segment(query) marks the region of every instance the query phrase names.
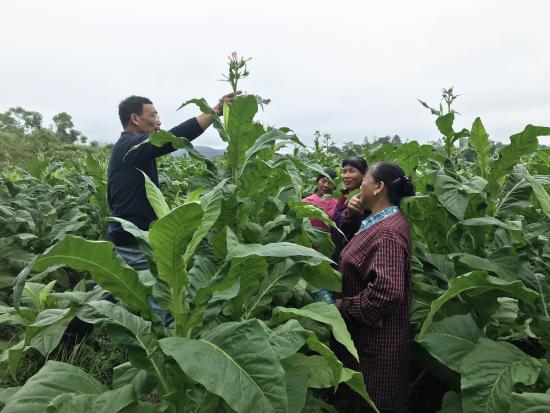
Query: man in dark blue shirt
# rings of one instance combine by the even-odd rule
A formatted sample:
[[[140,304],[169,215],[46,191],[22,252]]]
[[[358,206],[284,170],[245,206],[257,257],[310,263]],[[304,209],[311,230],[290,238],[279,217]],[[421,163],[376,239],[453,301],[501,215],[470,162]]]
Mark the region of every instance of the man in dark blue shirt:
[[[136,150],[129,152],[131,148],[145,141],[153,131],[159,130],[161,124],[157,111],[149,99],[138,96],[130,96],[119,104],[119,117],[124,129],[120,137],[113,147],[108,168],[108,202],[112,215],[131,222],[143,230],[148,230],[150,225],[157,217],[147,198],[142,170],[158,188],[159,185],[156,158],[177,150],[169,143],[159,148],[147,142]],[[129,233],[125,231],[119,223],[111,223],[108,228],[107,239],[114,243],[118,254],[132,267],[137,271],[146,270],[148,266],[147,259],[138,247],[136,239]],[[191,141],[200,135],[212,122],[211,115],[201,114],[171,129],[171,133],[178,137],[184,137]],[[169,312],[161,308],[152,295],[149,300],[154,313],[158,315],[164,325],[170,324],[173,319]],[[224,101],[230,104],[233,100],[233,93],[225,96],[211,109],[218,115],[222,114]]]
[[[177,150],[169,143],[161,147],[157,147],[149,143],[143,144],[137,150],[127,153],[132,147],[145,141],[152,132],[160,129],[161,123],[157,112],[152,102],[148,98],[137,96],[130,96],[122,101],[119,106],[119,117],[124,129],[120,137],[113,147],[108,168],[108,202],[112,215],[130,221],[143,230],[148,230],[151,223],[157,218],[147,198],[142,171],[148,176],[155,185],[159,186],[156,158]],[[178,137],[184,137],[191,141],[200,135],[212,122],[211,115],[201,114],[171,129],[171,133]],[[138,246],[135,238],[123,229],[119,223],[111,223],[108,228],[107,239],[111,241],[117,246]],[[223,110],[223,101],[230,103],[234,97],[230,94],[223,97],[213,109],[216,114],[221,115]]]

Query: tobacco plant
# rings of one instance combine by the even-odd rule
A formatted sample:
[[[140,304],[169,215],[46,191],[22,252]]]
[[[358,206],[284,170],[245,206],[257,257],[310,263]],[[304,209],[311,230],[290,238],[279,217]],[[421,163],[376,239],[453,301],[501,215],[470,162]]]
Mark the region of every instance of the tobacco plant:
[[[136,272],[119,258],[111,242],[86,240],[70,234],[35,259],[18,277],[14,290],[14,306],[1,309],[5,318],[26,328],[21,340],[5,351],[2,360],[14,376],[24,352],[38,350],[46,359],[59,343],[66,328],[74,318],[95,325],[105,326],[113,342],[127,349],[129,362],[114,368],[112,387],[108,388],[80,369],[67,363],[48,361],[41,370],[6,399],[5,412],[47,411],[204,412],[300,412],[304,408],[309,389],[335,388],[341,385],[348,385],[371,403],[360,373],[345,368],[327,344],[330,334],[358,359],[357,352],[342,318],[334,305],[312,302],[307,292],[310,287],[340,290],[340,274],[330,266],[331,243],[328,236],[313,229],[307,219],[312,216],[331,222],[319,209],[300,202],[302,182],[296,161],[289,157],[276,155],[277,150],[289,143],[300,145],[299,140],[288,130],[265,127],[254,120],[259,100],[254,96],[237,96],[222,122],[202,98],[188,101],[212,116],[214,126],[228,145],[226,173],[201,157],[188,142],[161,131],[150,136],[149,143],[160,146],[168,142],[206,163],[205,185],[187,193],[182,203],[171,208],[160,190],[144,175],[147,196],[158,217],[147,232],[122,219],[116,219],[126,230],[134,235],[149,262],[149,270]],[[90,291],[83,289],[53,293],[54,281],[46,286],[27,282],[28,277],[35,273],[47,273],[61,266],[88,272],[98,286]],[[151,296],[174,317],[174,322],[165,328],[151,309],[148,300]],[[104,299],[106,290],[117,300],[116,304]],[[154,404],[146,399],[154,394],[160,401]],[[320,246],[319,251],[310,248],[313,242]]]
[[[445,396],[441,412],[516,412],[535,407],[544,411],[550,409],[550,397],[546,393],[550,386],[548,296],[550,276],[548,235],[550,231],[550,196],[544,186],[550,185],[550,176],[536,174],[542,169],[540,159],[547,159],[547,150],[540,147],[537,137],[550,135],[550,128],[530,125],[521,132],[510,137],[510,143],[495,151],[480,118],[475,119],[470,130],[454,131],[453,126],[455,111],[449,107],[447,111],[431,109],[444,142],[444,153],[439,152],[431,145],[420,145],[414,141],[400,146],[384,145],[366,154],[370,162],[389,159],[396,161],[413,177],[418,195],[405,201],[402,208],[409,218],[413,240],[413,298],[411,320],[416,337],[412,345],[412,353],[423,366],[447,382],[451,390]],[[446,102],[455,95],[444,90]],[[431,357],[422,355],[426,350]]]

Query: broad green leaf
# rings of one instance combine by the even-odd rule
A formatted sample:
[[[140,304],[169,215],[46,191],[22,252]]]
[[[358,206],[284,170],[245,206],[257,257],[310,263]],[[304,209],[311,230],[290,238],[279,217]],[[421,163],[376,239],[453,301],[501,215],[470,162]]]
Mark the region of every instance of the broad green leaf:
[[[289,258],[274,265],[272,269],[262,281],[258,290],[257,294],[247,299],[245,303],[245,310],[244,319],[248,319],[253,316],[255,316],[271,303],[272,299],[275,294],[286,292],[291,290],[298,282],[302,274],[300,270],[302,266],[298,264],[294,264]]]
[[[309,218],[316,218],[320,220],[327,225],[336,229],[340,232],[340,231],[336,225],[321,208],[311,204],[303,202],[299,202],[291,207],[290,212],[294,213],[298,219]]]
[[[495,193],[500,186],[499,182],[506,173],[517,163],[521,156],[535,152],[539,146],[537,136],[550,136],[550,127],[546,127],[527,125],[524,131],[511,136],[510,139],[511,143],[507,146],[501,149],[498,154],[498,158],[491,163],[491,178],[488,189],[490,192]]]
[[[24,282],[24,288],[22,289],[21,302],[24,305],[32,308],[39,311],[42,311],[44,306],[40,299],[40,292],[45,288],[44,284],[31,282]],[[17,301],[16,303],[15,309],[20,310],[20,307],[17,307]],[[19,275],[18,280],[19,282]]]
[[[131,222],[118,217],[111,217],[107,220],[120,223],[123,229],[127,232],[131,234],[135,237],[137,241],[141,251],[147,256],[151,256],[152,254],[149,238],[148,231],[141,230],[141,229]]]
[[[324,261],[316,265],[314,263],[302,262],[297,264],[301,266],[299,270],[300,274],[310,285],[319,289],[326,289],[332,291],[340,292],[342,288],[342,282],[340,273],[334,269],[330,263]]]
[[[330,368],[332,372],[334,379],[332,386],[337,387],[340,382],[342,373],[343,365],[341,361],[337,357],[335,353],[328,347],[319,340],[315,333],[311,333],[307,339],[307,344],[310,350],[317,352],[320,355],[327,361]]]
[[[209,171],[217,172],[217,169],[213,163],[194,148],[190,141],[184,137],[183,138],[177,137],[168,131],[160,130],[151,134],[145,142],[149,142],[158,147],[164,146],[166,143],[170,143],[176,149],[183,149],[193,158],[200,161],[205,162]],[[214,118],[211,119],[215,122]],[[212,113],[214,112],[210,109]]]
[[[166,354],[173,357],[186,375],[203,385],[207,390],[222,397],[231,408],[239,412],[288,412],[286,390],[285,373],[276,354],[271,348],[267,335],[257,320],[250,320],[239,323],[231,322],[222,324],[212,329],[200,339],[196,340],[180,337],[166,338],[159,341],[162,351]]]
[[[151,314],[147,298],[150,293],[150,288],[141,284],[137,274],[133,269],[118,259],[114,252],[114,246],[111,242],[99,241],[87,241],[78,237],[68,236],[49,249],[43,254],[37,257],[32,267],[35,271],[43,271],[52,266],[61,264],[79,271],[88,271],[101,287],[123,301],[133,309],[143,314]]]
[[[185,203],[200,201],[200,199],[203,194],[204,188],[200,187],[199,187],[194,190],[186,195],[185,199]]]
[[[543,315],[546,320],[550,321],[550,280],[548,274],[534,273],[529,272],[522,276],[522,280],[526,285],[528,287],[535,291],[539,294]]]
[[[69,314],[70,310],[69,307],[65,309],[48,309],[43,311],[39,313],[37,317],[33,323],[29,325],[30,328],[34,328],[39,329],[39,328],[51,325],[59,321],[64,318]]]
[[[471,194],[481,193],[487,183],[482,177],[476,177],[466,182],[461,182],[448,175],[438,175],[436,180],[435,193],[440,203],[452,214],[459,220],[463,220],[468,206]]]
[[[454,121],[454,114],[455,113],[451,112],[439,117],[436,120],[436,125],[441,133],[447,138],[452,139],[455,133],[452,126]]]
[[[54,298],[58,303],[61,302],[66,301],[70,303],[73,303],[79,306],[87,303],[91,301],[101,300],[101,298],[105,292],[102,288],[96,287],[88,292],[78,291],[79,290],[71,291],[67,291],[59,293],[50,293],[49,297]]]
[[[340,382],[345,384],[361,396],[364,400],[368,402],[371,407],[375,412],[379,413],[379,411],[370,397],[367,392],[364,381],[363,375],[359,372],[346,368],[344,368],[342,372],[341,380]]]
[[[483,270],[490,271],[507,281],[514,281],[517,277],[519,270],[519,261],[517,256],[512,255],[510,249],[505,249],[504,254],[497,254],[501,251],[497,251],[494,255],[483,258],[468,254],[463,254],[459,259],[459,261],[467,265],[473,270]]]
[[[266,193],[269,193],[273,187],[279,187],[290,178],[285,177],[280,174],[275,167],[266,162],[261,159],[255,159],[246,170],[246,172],[240,175],[239,194],[243,197],[249,197],[258,199],[256,202],[264,204]],[[231,219],[227,219],[228,224],[232,223]],[[266,211],[254,211],[257,213]],[[234,217],[234,212],[232,217]]]
[[[11,268],[18,270],[25,268],[34,259],[35,255],[23,249],[17,245],[12,246],[2,250],[2,258],[6,260]]]
[[[192,238],[187,247],[183,258],[184,264],[187,267],[198,246],[215,223],[220,215],[221,209],[223,187],[226,185],[227,180],[222,180],[218,185],[200,199],[200,202],[203,214],[199,225],[193,234]]]
[[[192,203],[184,204],[172,210],[169,214],[155,222],[150,229],[149,233],[149,237],[157,264],[159,278],[167,282],[170,287],[179,290],[180,292],[181,288],[176,288],[176,285],[185,286],[189,280],[184,279],[186,271],[183,259],[184,253],[196,229],[200,226],[203,215],[203,211],[198,203]]]
[[[4,413],[29,413],[44,412],[52,400],[58,396],[65,393],[82,394],[91,394],[98,395],[106,391],[107,388],[90,375],[79,368],[68,364],[55,361],[48,361],[40,371],[30,378],[21,389],[9,398],[3,410]]]
[[[123,328],[129,331],[135,340],[135,343],[126,343],[129,345],[136,345],[142,349],[149,358],[157,349],[157,344],[151,332],[151,322],[131,313],[122,307],[107,301],[103,300],[101,301],[93,301],[87,304],[93,309],[111,323]]]
[[[535,383],[540,372],[541,365],[537,360],[528,356],[516,347],[506,342],[498,342],[482,338],[479,343],[464,359],[461,369],[461,379],[462,403],[464,411],[475,413],[499,413],[508,411],[514,383],[523,383],[530,386]]]
[[[442,408],[436,413],[463,413],[461,397],[460,394],[452,391],[450,391],[444,394],[442,404]]]
[[[537,181],[536,179],[529,175],[525,177],[530,184],[542,210],[546,217],[550,218],[550,196],[542,184]]]
[[[5,404],[9,398],[13,396],[21,387],[8,387],[0,389],[0,403]],[[306,379],[307,381],[307,376]]]
[[[3,271],[1,272],[0,273],[0,289],[3,289],[7,287],[11,287],[14,283],[16,279],[15,274],[13,275]]]
[[[162,355],[159,350],[156,338],[151,331],[151,322],[131,313],[118,305],[117,305],[104,300],[100,301],[95,301],[88,304],[94,311],[105,319],[99,319],[91,320],[94,322],[107,321],[109,324],[131,333],[124,337],[121,343],[117,343],[118,340],[111,334],[111,339],[117,344],[135,348],[146,357],[142,358],[138,352],[135,356],[142,360],[139,365],[156,375],[161,384],[164,391],[167,391],[168,386],[164,378],[165,373],[163,367]],[[136,382],[132,384],[137,388],[142,384]]]
[[[495,206],[495,211],[493,215],[497,218],[501,219],[513,214],[520,213],[530,206],[531,188],[525,177],[517,173],[514,173],[509,175],[505,183]]]
[[[439,322],[433,323],[428,330],[419,341],[435,358],[448,367],[459,372],[464,357],[473,350],[479,339],[481,332],[470,314],[465,315],[458,315],[446,318]]]
[[[303,182],[298,169],[294,163],[288,160],[286,164],[286,170],[289,178],[290,178],[296,197],[300,197],[302,193]]]
[[[16,378],[17,369],[26,349],[25,340],[21,340],[21,341],[6,350],[9,369],[11,374],[14,379]]]
[[[531,175],[526,167],[522,164],[514,165],[514,174],[510,175],[505,185],[510,185],[509,181],[514,178],[522,183],[524,206],[526,203],[528,207],[530,203],[529,191],[525,191],[525,187],[528,186],[532,189],[533,193],[538,201],[543,213],[548,217],[550,217],[550,196],[542,184],[549,184],[540,178],[542,177],[536,177]]]
[[[154,223],[149,232],[149,236],[157,266],[159,278],[167,283],[171,293],[171,313],[175,320],[177,330],[180,334],[183,327],[183,298],[182,293],[189,282],[186,265],[183,256],[196,230],[202,223],[203,211],[198,203],[187,203],[176,208],[167,215]]]
[[[420,162],[423,162],[434,155],[434,146],[429,144],[421,145],[415,141],[411,141],[398,146],[392,157],[396,163],[398,163],[407,176],[414,176],[416,170]],[[384,158],[379,160],[385,160]]]
[[[227,230],[227,244],[228,258],[237,257],[244,257],[254,255],[265,257],[277,257],[281,258],[301,256],[315,258],[324,261],[332,262],[329,258],[310,248],[287,242],[270,243],[265,245],[259,244],[240,244],[234,232],[229,227]]]
[[[272,129],[260,136],[248,150],[246,150],[240,173],[242,175],[249,161],[257,154],[264,149],[268,149],[272,148],[274,144],[278,141],[283,144],[287,144],[292,143],[303,145],[298,139],[295,135],[288,135],[280,130],[278,129]]]
[[[303,371],[307,372],[308,378],[308,387],[315,388],[329,388],[334,386],[334,373],[327,359],[316,355],[308,356],[298,353],[282,361],[286,370],[296,372]],[[340,377],[337,380],[338,383],[344,383],[357,393],[368,402],[375,412],[379,412],[366,390],[362,374],[347,368],[342,368]]]
[[[238,295],[233,299],[234,317],[240,317],[242,312],[244,301],[251,291],[256,290],[260,284],[260,280],[266,275],[268,268],[268,264],[264,258],[256,256],[251,256],[249,257],[233,259],[228,277],[233,278],[239,278],[240,287]],[[239,273],[233,277],[232,272]]]
[[[308,373],[303,370],[294,369],[292,370],[285,370],[285,379],[288,404],[288,412],[302,412],[303,409],[306,402]]]
[[[313,227],[310,221],[308,220],[303,221],[303,229],[299,237],[295,242],[302,245],[309,246],[310,242],[312,247],[326,256],[331,257],[334,255],[335,246],[332,240],[330,232],[321,231]],[[335,274],[329,277],[335,282],[334,277]],[[333,268],[336,268],[336,265],[332,264]],[[338,285],[336,290],[341,289]],[[340,278],[339,274],[336,278]],[[337,283],[341,285],[341,281]],[[339,228],[337,232],[340,232]],[[333,289],[332,287],[328,289]]]
[[[75,412],[84,413],[107,413],[124,411],[122,410],[136,401],[136,397],[132,385],[127,385],[114,390],[109,390],[99,394],[62,393],[49,403],[48,412],[63,413],[71,413]]]
[[[332,181],[332,179],[327,173],[323,167],[317,163],[307,162],[303,164],[306,168],[320,175],[323,175]]]
[[[193,301],[193,308],[185,313],[183,319],[184,328],[183,329],[185,333],[191,329],[202,325],[202,319],[209,302],[215,293],[227,290],[240,278],[250,284],[239,286],[239,295],[242,288],[242,296],[234,298],[237,301],[234,303],[235,309],[238,313],[234,316],[240,316],[239,309],[241,305],[243,297],[249,289],[254,287],[255,280],[265,273],[267,266],[266,261],[258,257],[246,257],[244,258],[234,258],[230,261],[231,265],[228,273],[223,272],[223,267],[219,268],[216,273],[206,285],[197,291]],[[227,261],[224,266],[228,263]]]
[[[27,164],[27,171],[28,169],[30,175],[38,179],[41,179],[43,174],[46,170],[49,165],[48,161],[38,157],[30,160]]]
[[[516,393],[512,393],[509,413],[546,413],[550,411],[550,394],[544,393],[524,393],[520,394]]]
[[[303,328],[297,320],[292,319],[278,326],[272,330],[265,327],[268,332],[270,344],[277,355],[281,360],[289,357],[298,352],[304,345],[307,339],[312,333],[312,332]]]
[[[444,304],[458,295],[470,291],[478,295],[486,292],[497,293],[501,295],[519,299],[532,308],[534,308],[534,303],[538,298],[538,294],[524,287],[522,281],[507,282],[495,277],[489,276],[484,271],[475,271],[455,278],[450,281],[448,290],[440,297],[432,302],[430,311],[425,320],[418,338],[419,342],[423,340],[431,325],[434,317]]]
[[[227,157],[230,167],[235,170],[234,177],[236,178],[238,172],[243,166],[246,152],[254,143],[259,136],[264,133],[263,128],[260,130],[256,128],[253,119],[258,109],[258,105],[255,97],[251,95],[246,96],[239,96],[235,98],[230,108],[227,132],[229,136],[229,141],[227,151]]]
[[[146,395],[154,389],[155,381],[152,376],[148,374],[145,370],[136,368],[129,362],[123,364],[118,366],[113,369],[113,388],[117,389],[130,384],[133,386],[135,394],[140,395]]]
[[[170,212],[170,208],[167,203],[161,191],[151,180],[146,173],[140,170],[144,176],[144,180],[147,197],[155,213],[158,218],[162,218]]]
[[[229,140],[226,130],[219,117],[213,110],[203,97],[200,99],[192,99],[185,102],[178,108],[178,110],[189,104],[194,104],[198,106],[202,113],[207,114],[211,116],[214,128],[217,130],[220,136],[224,142],[228,142]],[[225,102],[224,104],[224,122],[226,123],[229,121],[226,117]]]
[[[521,231],[522,229],[521,222],[517,221],[511,221],[505,222],[493,217],[487,217],[480,217],[467,219],[462,221],[462,225],[469,226],[496,226],[512,231]]]
[[[218,268],[209,258],[199,255],[195,255],[193,262],[193,266],[189,272],[190,283],[189,290],[189,298],[193,298],[198,290],[207,286],[210,281],[216,274]]]
[[[315,355],[307,356],[301,353],[297,353],[283,360],[283,365],[286,371],[306,371],[308,375],[307,383],[307,387],[319,389],[333,387],[335,379],[332,368],[327,360],[323,357],[319,355]]]
[[[32,347],[38,350],[46,359],[52,351],[58,346],[68,325],[75,315],[70,314],[70,309],[61,310],[59,309],[50,309],[40,312],[34,323],[28,326],[26,333],[25,339],[27,347]]]
[[[483,178],[488,179],[488,168],[490,145],[489,136],[486,131],[479,117],[477,117],[474,122],[471,129],[471,133],[470,137],[469,142],[470,147],[476,151],[477,159],[479,163],[480,174]]]
[[[305,317],[327,325],[331,330],[335,339],[340,343],[345,346],[348,351],[359,361],[358,353],[348,331],[345,323],[341,316],[339,311],[335,305],[322,302],[315,302],[299,309],[291,308],[276,307],[273,311],[273,318],[280,321],[285,321],[292,318]]]

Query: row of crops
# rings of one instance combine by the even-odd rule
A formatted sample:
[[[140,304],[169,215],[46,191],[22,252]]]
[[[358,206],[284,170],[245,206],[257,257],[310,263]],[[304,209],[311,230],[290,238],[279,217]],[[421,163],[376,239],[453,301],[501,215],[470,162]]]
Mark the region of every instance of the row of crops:
[[[145,232],[125,220],[117,219],[137,240],[149,263],[149,270],[135,271],[119,259],[112,244],[102,239],[110,219],[105,197],[107,152],[84,152],[60,164],[37,158],[26,167],[4,167],[0,176],[0,377],[0,400],[6,412],[290,412],[335,412],[329,397],[338,386],[348,386],[370,401],[361,374],[344,367],[329,347],[331,335],[353,355],[358,354],[336,306],[311,300],[311,288],[340,290],[340,275],[331,265],[332,242],[329,235],[310,226],[310,216],[331,222],[320,210],[299,200],[312,192],[312,178],[328,167],[338,169],[339,160],[327,153],[310,152],[288,128],[266,127],[254,120],[260,101],[254,96],[240,96],[226,111],[222,122],[202,99],[190,101],[214,117],[214,126],[228,146],[225,159],[214,162],[202,158],[191,146],[162,131],[151,136],[150,141],[159,146],[169,141],[188,152],[190,157],[161,160],[161,191],[146,180],[147,195],[159,219]],[[550,151],[539,146],[538,137],[550,135],[550,128],[529,125],[495,153],[480,118],[474,120],[471,129],[453,130],[454,112],[432,109],[445,144],[440,149],[413,141],[397,146],[386,144],[365,150],[367,162],[396,161],[413,179],[418,194],[401,205],[410,222],[414,248],[411,347],[412,360],[420,367],[418,377],[411,377],[413,395],[420,400],[415,384],[429,373],[445,390],[440,412],[550,412],[550,366],[547,356],[550,345],[550,194]],[[121,354],[106,376],[92,372],[71,356],[87,338],[74,336],[82,332],[104,340]],[[149,306],[150,295],[174,316],[174,323],[165,328]],[[104,299],[106,290],[114,296],[116,303]],[[294,148],[293,154],[279,151],[283,146]]]

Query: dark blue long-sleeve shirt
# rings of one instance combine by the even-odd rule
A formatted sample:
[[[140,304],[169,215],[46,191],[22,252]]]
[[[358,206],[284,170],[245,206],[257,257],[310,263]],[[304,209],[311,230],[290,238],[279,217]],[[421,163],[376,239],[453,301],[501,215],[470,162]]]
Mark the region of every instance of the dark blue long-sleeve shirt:
[[[149,143],[143,144],[137,150],[127,153],[132,147],[141,143],[149,137],[145,134],[136,134],[124,131],[113,147],[108,165],[108,202],[112,215],[130,221],[143,230],[148,230],[150,225],[157,217],[147,198],[144,182],[144,178],[140,170],[144,172],[158,188],[159,184],[156,161],[157,157],[173,152],[175,148],[169,143],[161,147],[157,147]],[[136,245],[136,241],[134,237],[123,229],[119,223],[110,223],[106,238],[118,246]],[[191,141],[204,132],[194,117],[169,130],[177,137],[184,137]]]

